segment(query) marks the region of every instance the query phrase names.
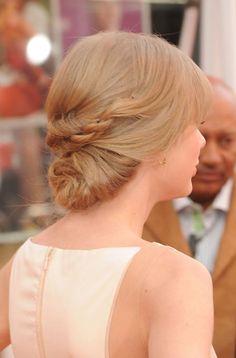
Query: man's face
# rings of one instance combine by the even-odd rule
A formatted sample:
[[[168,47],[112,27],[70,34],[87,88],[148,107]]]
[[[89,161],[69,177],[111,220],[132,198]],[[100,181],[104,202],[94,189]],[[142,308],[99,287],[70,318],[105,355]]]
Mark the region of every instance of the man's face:
[[[200,130],[206,140],[206,145],[202,150],[200,155],[198,169],[196,176],[193,179],[193,190],[191,196],[192,200],[201,204],[206,207],[211,204],[215,197],[229,178],[232,177],[236,160],[236,99],[233,94],[228,91],[220,85],[214,88],[214,98],[212,106],[207,116],[206,121]]]

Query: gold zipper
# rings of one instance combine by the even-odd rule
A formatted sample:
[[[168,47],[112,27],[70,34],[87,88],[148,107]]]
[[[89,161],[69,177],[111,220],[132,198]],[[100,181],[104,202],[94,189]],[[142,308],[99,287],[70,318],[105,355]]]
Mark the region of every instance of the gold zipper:
[[[36,315],[36,328],[38,345],[40,358],[46,358],[45,348],[44,346],[42,328],[42,315],[43,295],[46,277],[47,272],[54,248],[49,248],[45,256],[43,268],[41,275],[38,294],[38,299]]]

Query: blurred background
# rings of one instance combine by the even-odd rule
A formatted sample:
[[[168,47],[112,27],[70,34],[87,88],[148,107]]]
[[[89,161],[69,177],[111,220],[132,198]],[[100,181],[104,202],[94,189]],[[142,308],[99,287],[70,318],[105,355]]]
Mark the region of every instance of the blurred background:
[[[236,45],[234,40],[236,33],[236,0],[149,0],[4,0],[0,0],[0,267],[6,262],[24,240],[33,235],[51,222],[61,212],[53,206],[47,183],[47,169],[50,157],[44,142],[46,123],[44,108],[45,100],[52,76],[71,44],[78,38],[103,30],[127,30],[135,32],[143,32],[158,33],[172,43],[179,47],[194,59],[206,73],[221,78],[236,91]],[[11,353],[4,353],[0,356],[9,357]]]

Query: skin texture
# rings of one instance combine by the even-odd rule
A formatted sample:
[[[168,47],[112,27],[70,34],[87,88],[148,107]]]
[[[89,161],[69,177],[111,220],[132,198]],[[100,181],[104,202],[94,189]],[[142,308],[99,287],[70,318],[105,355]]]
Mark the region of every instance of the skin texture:
[[[233,176],[236,159],[236,97],[231,91],[220,82],[212,82],[214,93],[213,102],[204,124],[201,128],[201,131],[206,140],[206,145],[202,150],[200,155],[198,169],[196,176],[193,179],[193,190],[191,196],[192,200],[201,204],[205,209],[212,203],[214,199],[228,179]]]
[[[177,358],[188,357],[194,358],[203,357],[210,357],[209,343],[211,340],[211,334],[209,328],[209,322],[213,323],[213,307],[208,303],[212,301],[211,284],[211,279],[206,272],[204,267],[196,265],[196,262],[187,262],[179,254],[175,256],[176,264],[176,269],[171,265],[160,281],[156,285],[153,275],[147,277],[148,285],[144,299],[149,309],[149,318],[151,323],[149,325],[149,358],[161,357],[166,358],[173,357]],[[161,262],[166,266],[173,259],[170,252],[164,258],[165,263]],[[179,287],[188,287],[183,294]],[[160,305],[154,305],[157,296]],[[154,271],[158,276],[157,267],[153,267]],[[168,294],[172,299],[168,298]]]

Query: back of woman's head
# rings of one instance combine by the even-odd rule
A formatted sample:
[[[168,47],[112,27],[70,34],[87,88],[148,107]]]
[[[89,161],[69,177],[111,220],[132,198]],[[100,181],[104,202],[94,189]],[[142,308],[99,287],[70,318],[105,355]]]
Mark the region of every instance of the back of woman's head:
[[[47,143],[55,155],[55,159],[49,169],[49,182],[52,188],[56,202],[63,207],[70,210],[86,209],[96,203],[112,198],[127,181],[135,174],[137,167],[141,162],[155,153],[162,152],[172,145],[190,122],[200,122],[204,116],[208,107],[210,87],[200,69],[186,56],[176,48],[157,36],[120,32],[108,32],[94,35],[83,39],[76,43],[65,59],[55,77],[50,90],[47,102],[48,124]]]

